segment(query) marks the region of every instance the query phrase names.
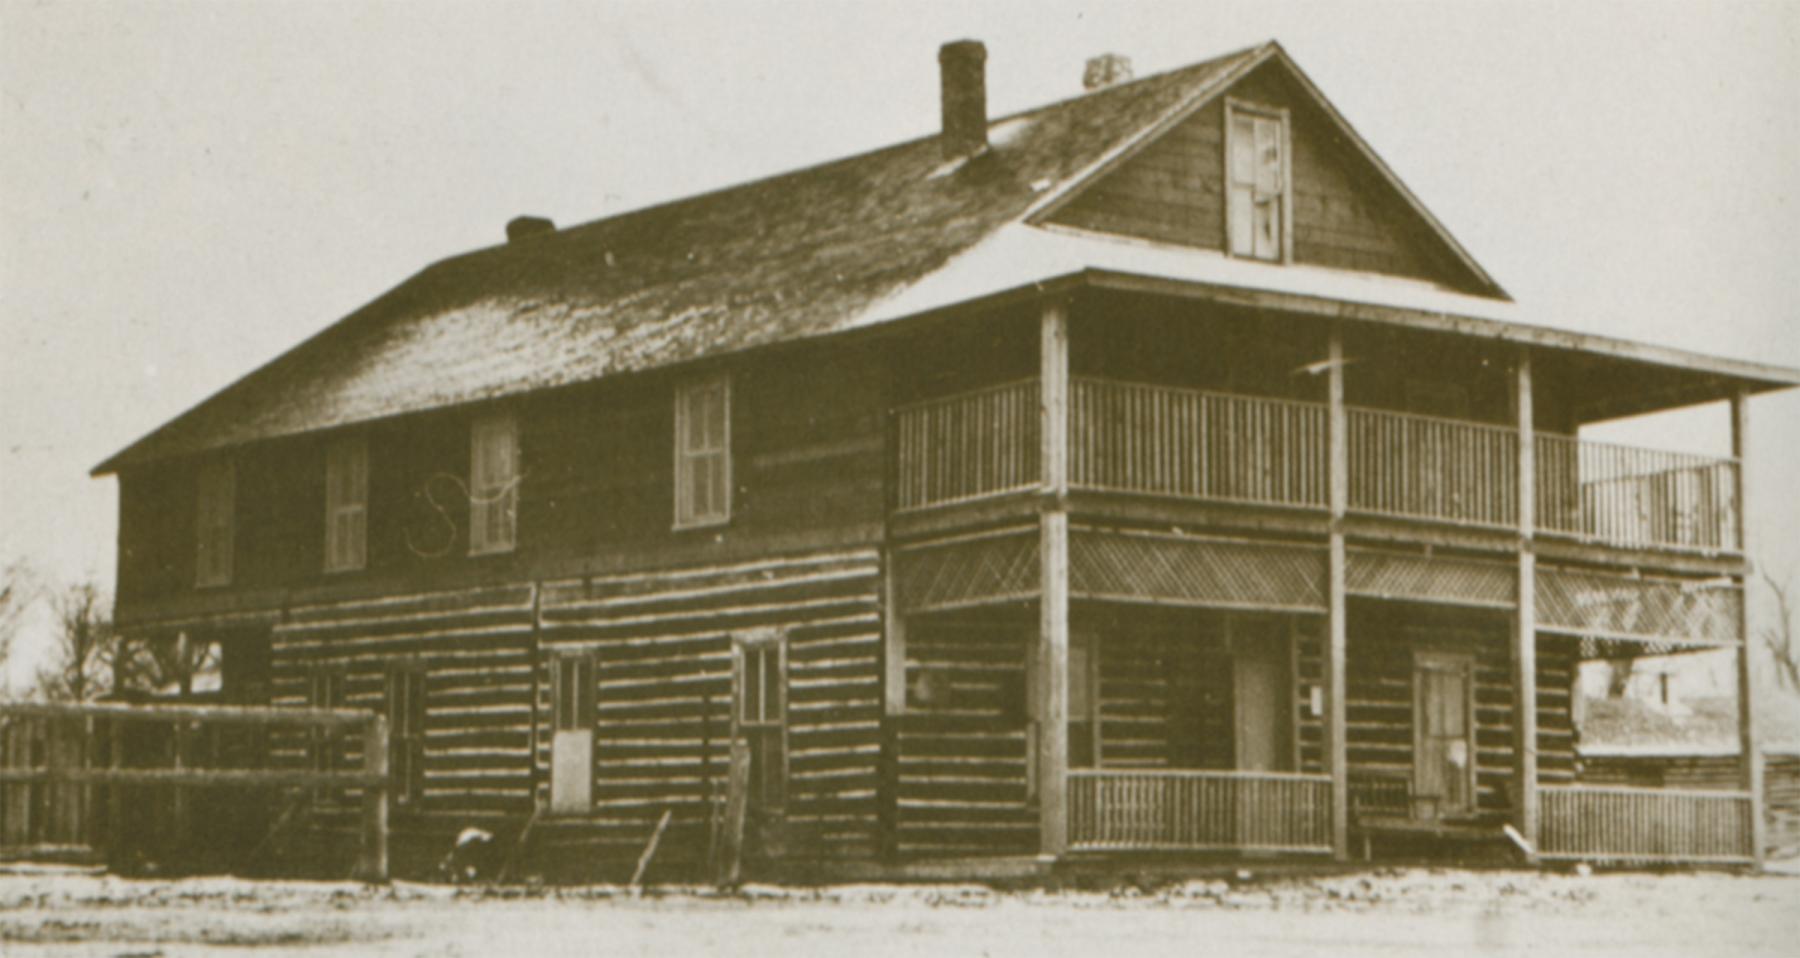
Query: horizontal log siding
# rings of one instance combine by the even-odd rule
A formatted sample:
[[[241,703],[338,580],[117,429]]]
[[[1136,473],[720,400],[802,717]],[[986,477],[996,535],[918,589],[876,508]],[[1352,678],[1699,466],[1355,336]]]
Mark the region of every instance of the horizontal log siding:
[[[344,669],[346,706],[385,712],[387,668],[396,661],[417,662],[425,673],[424,786],[418,807],[406,811],[459,818],[526,814],[531,807],[532,585],[522,584],[300,607],[289,611],[270,636],[273,705],[307,705],[309,669],[325,665]],[[293,767],[308,761],[305,739],[285,734],[270,742],[278,766]],[[357,735],[345,735],[342,759],[348,768],[360,768],[361,748]]]
[[[788,787],[786,855],[801,858],[871,858],[879,849],[877,789],[880,753],[880,638],[878,554],[870,549],[713,567],[687,568],[546,584],[542,596],[542,635],[545,659],[561,650],[585,649],[596,655],[597,711],[594,814],[575,828],[585,846],[603,862],[637,855],[665,809],[674,813],[657,860],[672,863],[700,861],[706,850],[709,794],[724,783],[729,758],[732,632],[755,627],[782,627],[789,637]],[[548,799],[551,688],[547,668],[540,673],[538,774],[542,799]]]
[[[1100,636],[1100,748],[1103,767],[1214,769],[1232,768],[1234,747],[1231,661],[1218,644],[1211,627],[1201,635],[1112,633]]]
[[[1413,650],[1418,649],[1473,653],[1475,664],[1477,810],[1497,814],[1511,806],[1513,694],[1510,676],[1510,649],[1505,625],[1492,619],[1431,624],[1402,624],[1353,614],[1347,653],[1347,743],[1351,777],[1361,772],[1410,776],[1413,769]],[[1571,782],[1574,768],[1573,745],[1568,705],[1574,656],[1572,644],[1557,638],[1541,637],[1538,654],[1539,781],[1549,783]],[[1303,724],[1303,770],[1314,768],[1320,739],[1315,719]]]
[[[1027,801],[1027,729],[1024,712],[1026,625],[940,628],[917,624],[908,630],[907,651],[908,710],[895,720],[895,846],[900,856],[910,858],[1025,854],[1038,847],[1038,823],[1034,805]]]

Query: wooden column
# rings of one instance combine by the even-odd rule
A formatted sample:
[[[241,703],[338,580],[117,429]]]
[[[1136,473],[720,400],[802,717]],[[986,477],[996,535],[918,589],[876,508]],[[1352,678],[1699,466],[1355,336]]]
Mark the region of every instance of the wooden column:
[[[1764,862],[1764,768],[1754,707],[1754,665],[1753,644],[1748,619],[1751,544],[1750,537],[1751,524],[1747,521],[1749,476],[1748,447],[1748,390],[1740,389],[1733,395],[1730,406],[1733,456],[1736,460],[1736,494],[1738,543],[1745,560],[1739,580],[1741,591],[1737,611],[1737,629],[1741,644],[1738,650],[1738,704],[1740,767],[1743,789],[1751,796],[1751,851],[1756,869],[1760,871]]]
[[[1058,857],[1067,851],[1068,686],[1069,626],[1067,477],[1069,406],[1069,323],[1066,303],[1052,300],[1044,305],[1040,330],[1041,457],[1044,489],[1040,518],[1040,617],[1038,643],[1039,689],[1038,753],[1041,854]]]
[[[1346,571],[1347,559],[1343,527],[1349,496],[1349,451],[1344,396],[1342,325],[1334,323],[1329,334],[1328,373],[1328,465],[1330,521],[1328,571],[1328,622],[1325,660],[1327,713],[1326,720],[1327,767],[1332,779],[1332,839],[1334,854],[1339,861],[1349,858],[1349,804],[1347,759],[1346,688],[1347,611],[1346,592]]]
[[[1516,359],[1514,384],[1518,449],[1516,480],[1520,545],[1517,557],[1517,589],[1512,662],[1514,694],[1513,704],[1515,825],[1535,853],[1538,840],[1539,809],[1535,579],[1535,436],[1531,357],[1527,347],[1521,346]]]
[[[899,822],[898,804],[900,749],[899,729],[906,705],[906,621],[899,606],[895,550],[889,547],[884,565],[883,709],[881,724],[882,735],[880,763],[881,777],[879,809],[882,823],[882,854],[890,861],[897,859],[899,852],[898,832]]]
[[[362,744],[364,769],[372,781],[362,788],[362,842],[354,873],[356,879],[367,882],[386,882],[389,877],[388,830],[390,784],[374,785],[374,781],[389,782],[389,731],[387,717],[377,713],[371,715],[365,726]]]

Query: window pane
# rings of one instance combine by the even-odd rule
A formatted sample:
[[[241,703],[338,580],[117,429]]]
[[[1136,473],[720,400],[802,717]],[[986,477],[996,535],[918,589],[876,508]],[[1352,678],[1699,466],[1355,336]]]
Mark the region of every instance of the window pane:
[[[755,650],[747,648],[743,651],[744,669],[743,681],[740,691],[742,698],[741,721],[750,722],[760,722],[763,714],[761,669],[762,658]]]
[[[1258,191],[1264,194],[1273,194],[1281,191],[1281,123],[1278,119],[1258,117],[1255,121],[1255,139],[1256,159],[1255,184]]]
[[[1243,114],[1233,114],[1230,133],[1230,164],[1229,179],[1232,184],[1252,184],[1255,180],[1255,127],[1254,118]]]
[[[1254,256],[1264,259],[1278,259],[1280,255],[1280,209],[1278,200],[1272,198],[1260,200],[1254,204]]]
[[[764,707],[763,721],[779,721],[781,717],[780,708],[781,695],[780,684],[781,679],[779,665],[778,651],[774,646],[764,647],[762,658],[764,663],[762,672],[763,680],[762,702]]]
[[[1228,192],[1228,216],[1231,252],[1236,255],[1251,255],[1254,249],[1253,230],[1253,202],[1251,190],[1247,187],[1233,187]]]

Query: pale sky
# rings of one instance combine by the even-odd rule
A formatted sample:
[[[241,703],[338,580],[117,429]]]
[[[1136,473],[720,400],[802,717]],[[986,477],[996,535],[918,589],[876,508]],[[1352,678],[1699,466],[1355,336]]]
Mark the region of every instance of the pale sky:
[[[1077,93],[1084,59],[1109,50],[1131,56],[1141,76],[1276,37],[1425,203],[1517,299],[1534,322],[1800,367],[1800,3],[1494,3],[982,2],[830,3],[0,2],[0,563],[22,554],[55,576],[113,582],[116,484],[85,475],[101,459],[440,257],[501,241],[505,220],[526,212],[567,224],[927,134],[937,126],[937,45],[964,36],[986,41],[991,112],[996,115]],[[1789,477],[1800,464],[1800,393],[1754,402],[1753,493],[1760,550],[1777,570],[1800,570],[1800,500]],[[1620,431],[1630,442],[1725,452],[1724,416],[1717,411]]]

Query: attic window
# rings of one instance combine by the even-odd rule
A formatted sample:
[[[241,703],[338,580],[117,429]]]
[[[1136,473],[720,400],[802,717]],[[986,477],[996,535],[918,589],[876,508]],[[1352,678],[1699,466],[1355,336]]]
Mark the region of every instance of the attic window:
[[[200,468],[197,486],[197,546],[195,583],[200,587],[229,585],[232,577],[235,503],[235,470],[232,461],[220,459],[207,462]]]
[[[1226,102],[1226,220],[1229,250],[1231,255],[1283,263],[1291,258],[1291,188],[1287,111],[1267,108],[1231,100]]]

